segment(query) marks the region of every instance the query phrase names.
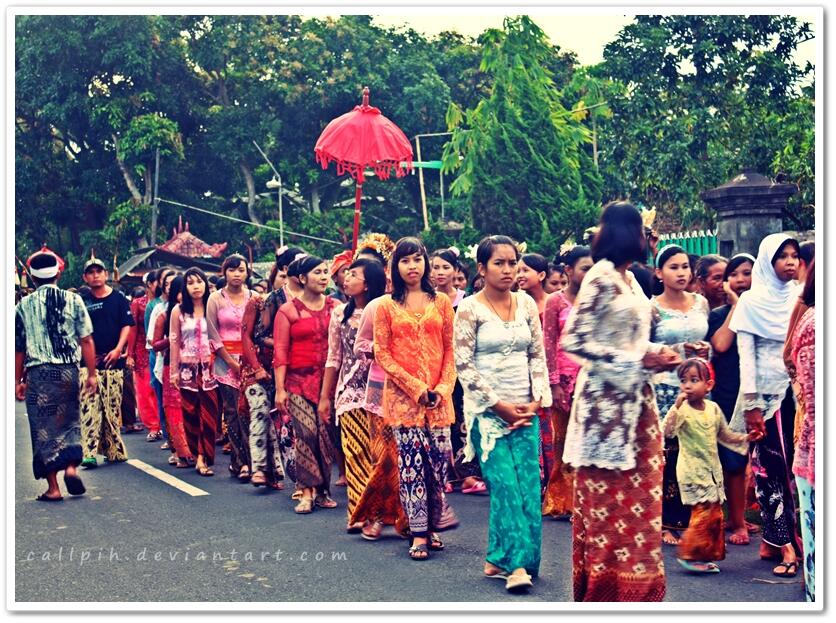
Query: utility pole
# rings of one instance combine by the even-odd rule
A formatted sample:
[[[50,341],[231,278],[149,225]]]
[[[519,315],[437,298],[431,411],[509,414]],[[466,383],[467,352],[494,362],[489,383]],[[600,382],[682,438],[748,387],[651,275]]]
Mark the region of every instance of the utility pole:
[[[159,148],[156,148],[156,154],[154,192],[154,198],[152,206],[151,233],[151,246],[156,246],[156,241],[158,216],[159,196],[158,192],[160,159]]]
[[[422,211],[425,231],[429,231],[429,225],[425,189],[423,173],[423,168],[419,168],[419,183],[422,206]],[[417,158],[420,163],[421,160],[420,136],[416,136],[416,144]]]

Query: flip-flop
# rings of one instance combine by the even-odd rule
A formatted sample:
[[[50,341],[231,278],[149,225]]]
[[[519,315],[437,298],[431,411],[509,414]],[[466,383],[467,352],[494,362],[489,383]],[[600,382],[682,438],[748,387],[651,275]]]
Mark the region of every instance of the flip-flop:
[[[475,494],[480,493],[487,492],[487,487],[483,481],[477,481],[477,483],[467,488],[462,489],[461,492],[463,494]]]
[[[431,533],[429,537],[429,546],[431,550],[438,551],[444,550],[445,547],[439,536],[435,533]]]
[[[36,501],[47,502],[61,502],[64,500],[63,496],[55,497],[51,497],[46,495],[46,493],[43,493],[36,498]]]
[[[782,562],[776,567],[783,567],[784,571],[777,571],[773,568],[773,575],[781,577],[785,577],[789,578],[796,577],[798,570],[799,564],[796,560],[791,562]],[[792,569],[792,572],[789,570]]]
[[[426,544],[420,544],[418,545],[414,545],[410,547],[408,552],[409,556],[412,560],[425,560],[429,559],[429,552],[428,548]],[[417,555],[419,554],[424,554],[421,556]]]
[[[695,563],[677,558],[678,563],[687,570],[694,573],[703,574],[715,574],[720,572],[720,568],[713,562],[703,563]],[[704,568],[696,566],[698,564],[705,564]]]
[[[68,491],[72,495],[81,495],[85,493],[86,489],[81,479],[77,476],[69,476],[65,474],[64,479],[65,485]]]

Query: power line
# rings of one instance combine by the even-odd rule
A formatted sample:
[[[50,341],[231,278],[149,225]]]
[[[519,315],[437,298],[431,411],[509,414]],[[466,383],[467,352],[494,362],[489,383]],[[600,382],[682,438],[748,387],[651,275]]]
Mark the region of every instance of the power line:
[[[276,231],[280,231],[279,229],[271,226],[255,223],[227,215],[214,212],[193,206],[165,199],[159,198],[159,202],[165,203],[193,210],[203,213],[233,221],[243,223],[250,226]],[[290,231],[285,229],[284,232],[289,235],[330,243],[343,247],[344,243],[337,241],[299,233]]]

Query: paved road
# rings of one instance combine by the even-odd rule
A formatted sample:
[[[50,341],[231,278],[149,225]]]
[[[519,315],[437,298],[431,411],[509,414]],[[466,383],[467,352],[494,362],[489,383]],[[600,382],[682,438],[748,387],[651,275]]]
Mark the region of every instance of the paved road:
[[[340,508],[297,517],[288,492],[267,492],[227,477],[228,456],[219,455],[215,478],[202,478],[191,470],[178,470],[164,464],[168,454],[139,435],[126,435],[129,454],[209,493],[195,498],[128,464],[104,465],[94,470],[80,470],[89,493],[54,505],[33,501],[46,486],[32,478],[29,429],[22,404],[16,404],[15,555],[15,594],[17,601],[81,602],[140,601],[156,602],[411,601],[455,602],[530,601],[567,602],[571,600],[570,523],[546,519],[543,528],[543,560],[537,585],[528,595],[513,597],[506,593],[502,582],[481,578],[489,498],[452,494],[452,504],[461,520],[461,528],[443,535],[447,549],[423,563],[407,559],[407,543],[393,534],[373,543],[345,533],[345,489],[334,488]],[[757,559],[757,540],[747,547],[731,547],[720,575],[693,577],[682,571],[675,562],[675,549],[667,547],[668,601],[716,602],[721,601],[804,601],[798,577],[793,583],[772,584],[771,564]]]

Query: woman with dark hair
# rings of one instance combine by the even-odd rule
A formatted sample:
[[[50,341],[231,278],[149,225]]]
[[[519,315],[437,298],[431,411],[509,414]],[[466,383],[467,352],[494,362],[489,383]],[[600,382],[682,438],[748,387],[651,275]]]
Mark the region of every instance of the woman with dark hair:
[[[347,303],[338,306],[333,310],[330,321],[328,354],[318,407],[318,416],[327,424],[331,423],[332,414],[341,432],[340,436],[345,463],[348,504],[347,517],[349,521],[371,473],[370,433],[369,416],[363,409],[370,361],[355,355],[354,346],[362,312],[368,302],[383,295],[386,287],[386,275],[380,262],[369,257],[362,257],[355,260],[348,266],[343,278],[343,291],[349,299]],[[358,522],[353,524],[349,522],[346,529],[350,533],[359,533],[365,524]]]
[[[563,459],[567,429],[572,406],[576,381],[580,366],[563,352],[560,341],[565,331],[567,319],[574,306],[582,283],[588,271],[593,265],[590,247],[575,246],[562,259],[570,284],[564,289],[548,296],[544,318],[544,342],[552,399],[554,464],[549,474],[542,507],[542,514],[554,517],[564,517],[571,514],[573,508],[574,488],[574,470]]]
[[[686,290],[692,279],[691,259],[684,249],[676,245],[670,245],[663,248],[657,256],[656,276],[663,284],[663,293],[650,299],[653,311],[652,340],[657,343],[668,345],[684,359],[698,357],[708,360],[710,356],[710,345],[707,341],[709,307],[706,299],[700,295]],[[665,461],[663,492],[663,542],[670,545],[679,544],[678,531],[687,529],[691,514],[690,509],[682,503],[676,467],[679,448],[678,439],[674,436],[665,440]],[[656,376],[654,387],[660,417],[664,417],[676,401],[680,391],[680,382],[675,370]]]
[[[172,309],[169,329],[170,363],[170,380],[172,385],[180,390],[184,429],[190,455],[196,458],[195,466],[200,476],[214,476],[212,466],[214,461],[217,420],[220,407],[216,381],[211,372],[211,349],[205,312],[209,296],[209,285],[205,275],[199,268],[190,268],[183,274],[182,302]]]
[[[798,295],[798,288],[793,281],[798,271],[799,243],[785,233],[768,235],[761,243],[753,271],[752,288],[741,295],[729,327],[736,334],[740,358],[741,388],[730,425],[733,430],[760,433],[760,440],[752,444],[749,451],[763,526],[761,555],[765,557],[780,555],[781,562],[773,570],[774,574],[783,577],[794,577],[798,570],[797,558],[800,548],[796,534],[795,506],[790,485],[790,470],[786,460],[793,448],[787,446],[782,426],[781,406],[789,387],[789,377],[783,363],[783,347],[792,311]],[[747,446],[741,445],[736,451],[746,454]],[[780,549],[780,554],[769,552],[769,546]]]
[[[544,283],[543,288],[547,295],[562,291],[567,287],[569,282],[566,272],[566,266],[562,263],[549,263],[547,277]]]
[[[751,287],[753,266],[756,259],[748,254],[742,253],[730,258],[723,275],[723,286],[727,304],[712,310],[709,316],[707,337],[713,348],[712,364],[716,373],[716,382],[711,394],[711,399],[718,404],[728,423],[731,419],[740,387],[740,363],[736,335],[728,328],[740,296]],[[723,473],[728,510],[728,528],[732,533],[727,541],[734,545],[749,545],[749,526],[745,520],[746,472],[749,456],[732,451],[719,443],[718,451]]]
[[[454,282],[459,263],[457,250],[451,248],[435,250],[430,257],[430,274],[432,282],[437,292],[441,292],[448,296],[455,310],[465,294],[464,290],[457,288]]]
[[[288,272],[294,272],[304,288],[300,296],[289,301],[280,307],[275,319],[273,365],[276,385],[275,404],[281,415],[289,415],[295,435],[295,468],[296,484],[301,496],[294,510],[301,515],[311,513],[315,507],[333,508],[338,505],[329,495],[331,469],[333,458],[333,440],[329,434],[328,425],[317,416],[317,412],[328,350],[328,327],[333,309],[338,302],[324,295],[330,278],[326,261],[314,256],[307,256],[293,261]]]
[[[445,493],[451,493],[456,482],[464,494],[476,494],[486,492],[486,487],[481,477],[478,462],[464,462],[464,449],[467,443],[467,430],[464,422],[463,407],[463,389],[457,381],[454,387],[452,402],[456,420],[451,428],[451,453],[449,471],[452,477],[445,485]],[[451,301],[455,311],[465,295],[464,290],[456,287],[454,283],[459,264],[457,248],[436,250],[430,257],[431,275],[436,291],[444,293]]]
[[[548,294],[543,290],[549,268],[549,263],[542,255],[531,253],[522,256],[517,266],[517,283],[520,289],[528,294],[535,302],[542,328]],[[540,438],[539,463],[541,485],[544,490],[555,462],[553,442],[554,435],[552,426],[551,415],[543,409],[539,414]]]
[[[230,472],[244,482],[250,478],[249,421],[238,412],[241,379],[240,375],[242,348],[242,324],[245,307],[252,293],[244,284],[251,275],[245,257],[235,254],[225,258],[221,268],[226,285],[209,296],[206,312],[211,347],[215,355],[213,374],[218,382],[224,419],[231,450]]]
[[[423,245],[417,238],[407,237],[398,241],[391,262],[393,294],[382,297],[376,311],[374,326],[375,358],[387,375],[384,389],[383,406],[385,422],[391,426],[398,446],[401,501],[409,521],[412,544],[409,551],[410,558],[420,560],[428,558],[428,541],[431,532],[454,528],[459,523],[448,504],[444,490],[448,457],[451,450],[449,427],[455,418],[451,402],[455,376],[453,353],[453,308],[447,295],[436,294],[429,280],[429,258]],[[440,541],[432,547],[441,550]]]
[[[469,269],[466,263],[459,261],[457,264],[453,284],[457,289],[466,292],[469,279]]]
[[[804,584],[807,601],[815,602],[815,386],[815,263],[813,259],[808,267],[805,285],[801,300],[806,308],[791,337],[792,343],[792,360],[797,383],[800,387],[798,394],[800,400],[803,404],[803,416],[795,449],[793,468],[799,496],[801,532],[803,546]]]
[[[638,210],[627,202],[612,202],[603,209],[600,228],[591,247],[596,264],[589,270],[577,296],[575,312],[569,315],[561,344],[563,350],[583,363],[576,384],[575,400],[568,428],[563,460],[576,468],[573,520],[573,589],[575,601],[661,601],[665,595],[665,577],[661,543],[661,501],[663,458],[659,417],[650,378],[655,371],[675,369],[682,360],[671,348],[650,342],[651,304],[628,269],[633,261],[642,261],[646,254],[643,222]]]
[[[149,367],[150,385],[156,395],[160,422],[160,430],[151,430],[146,437],[146,441],[151,442],[158,441],[164,438],[168,425],[165,418],[163,399],[163,386],[161,378],[162,370],[162,363],[158,367],[156,354],[151,343],[158,315],[164,312],[167,306],[168,294],[165,290],[165,283],[171,279],[175,271],[164,267],[157,274],[156,285],[154,293],[155,298],[147,304],[145,315],[145,325],[146,341],[145,346],[149,353]],[[166,441],[161,445],[162,449],[168,449],[170,444]]]
[[[163,402],[167,415],[166,422],[168,431],[170,450],[169,464],[182,468],[190,467],[189,460],[193,458],[189,451],[184,429],[182,411],[182,401],[179,390],[171,384],[170,373],[170,352],[169,341],[171,313],[174,307],[182,301],[183,277],[176,273],[166,287],[169,292],[166,311],[158,315],[153,332],[152,345],[158,357],[162,357],[163,365],[162,381],[163,385]]]
[[[456,364],[465,392],[465,410],[467,427],[470,435],[464,458],[470,462],[477,453],[481,467],[491,493],[488,546],[483,573],[487,576],[505,578],[508,591],[520,591],[532,586],[531,579],[539,573],[541,541],[540,484],[538,478],[537,449],[539,442],[537,415],[543,407],[548,408],[551,402],[539,315],[533,296],[510,292],[518,266],[519,253],[513,241],[505,236],[491,236],[482,240],[477,249],[478,270],[485,278],[486,286],[480,293],[464,300],[456,317],[454,331]]]
[[[709,305],[709,309],[714,309],[726,304],[726,294],[724,290],[724,280],[723,278],[728,261],[724,257],[714,254],[710,254],[701,257],[697,262],[694,271],[696,277],[699,285],[699,291],[706,299]]]

